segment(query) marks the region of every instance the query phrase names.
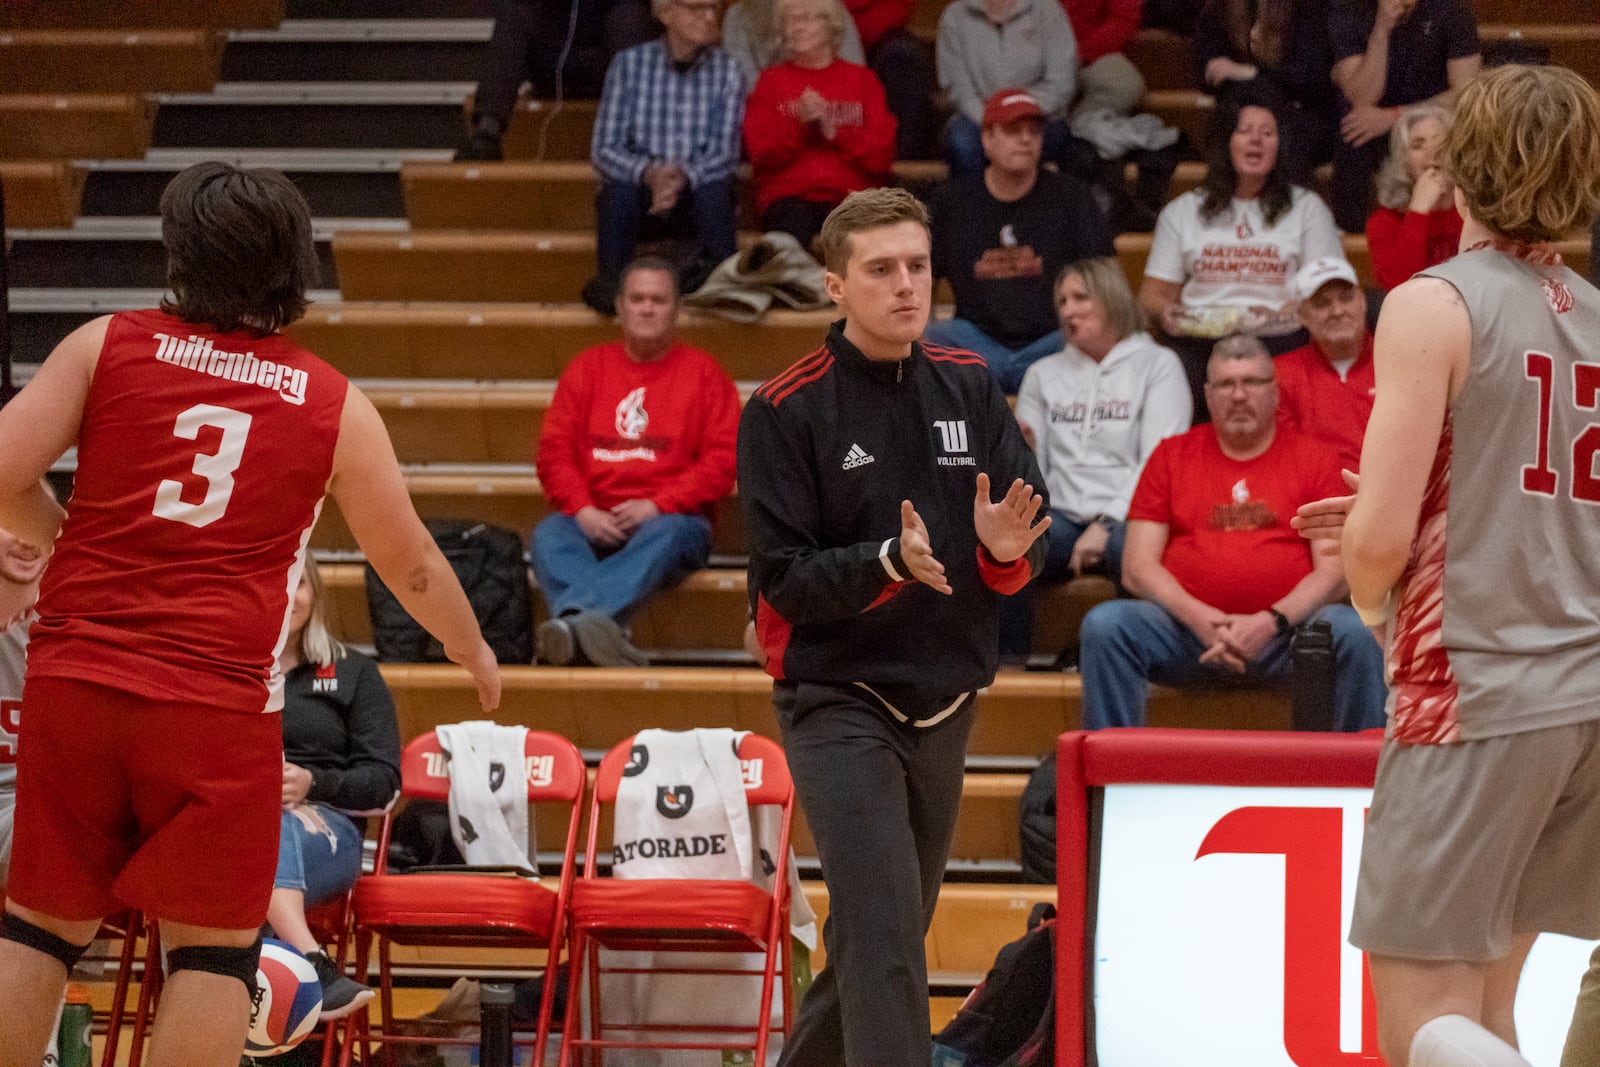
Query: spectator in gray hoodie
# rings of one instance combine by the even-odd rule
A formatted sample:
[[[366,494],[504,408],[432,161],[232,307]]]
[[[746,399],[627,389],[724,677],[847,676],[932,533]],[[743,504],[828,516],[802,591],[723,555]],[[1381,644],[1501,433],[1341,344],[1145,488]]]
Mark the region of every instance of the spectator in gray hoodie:
[[[945,148],[952,176],[981,173],[985,169],[981,124],[985,100],[1006,87],[1026,90],[1047,114],[1042,158],[1093,181],[1096,153],[1087,143],[1072,136],[1065,121],[1077,87],[1078,49],[1071,25],[1058,0],[952,0],[940,16],[937,38],[937,68],[941,88],[947,93],[955,112],[945,130]]]

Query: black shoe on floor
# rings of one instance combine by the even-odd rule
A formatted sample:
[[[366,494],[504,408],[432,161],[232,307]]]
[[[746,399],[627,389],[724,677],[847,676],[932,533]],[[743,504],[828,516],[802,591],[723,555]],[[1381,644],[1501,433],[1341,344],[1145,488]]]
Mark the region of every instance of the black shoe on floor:
[[[454,157],[454,161],[500,161],[504,158],[501,136],[480,129],[471,133],[467,139],[456,151]]]
[[[560,621],[568,623],[584,658],[594,666],[623,666],[642,667],[648,665],[648,657],[631,643],[620,625],[608,615],[598,612],[584,611]]]
[[[322,1009],[320,1018],[324,1020],[340,1019],[354,1012],[372,1000],[375,995],[374,991],[343,974],[335,963],[324,952],[314,951],[305,954],[317,973],[322,990]]]
[[[567,666],[573,663],[576,653],[574,634],[568,618],[553,618],[539,624],[535,632],[537,664],[554,666]]]

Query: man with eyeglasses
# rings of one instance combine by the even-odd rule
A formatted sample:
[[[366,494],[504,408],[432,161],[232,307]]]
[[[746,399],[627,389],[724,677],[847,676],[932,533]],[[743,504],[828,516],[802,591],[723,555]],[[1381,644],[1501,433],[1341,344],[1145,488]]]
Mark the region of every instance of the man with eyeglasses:
[[[1115,600],[1095,606],[1083,620],[1080,639],[1085,729],[1144,725],[1148,683],[1180,687],[1279,684],[1290,676],[1290,638],[1298,626],[1314,619],[1330,624],[1336,667],[1333,722],[1313,724],[1325,729],[1354,730],[1383,726],[1385,697],[1381,651],[1352,608],[1341,602],[1346,591],[1337,555],[1313,554],[1289,522],[1301,504],[1346,492],[1335,453],[1319,442],[1277,422],[1278,397],[1272,357],[1257,338],[1236,334],[1217,342],[1209,361],[1204,395],[1213,421],[1161,442],[1150,456],[1130,504],[1123,560],[1123,584],[1141,600]]]
[[[722,0],[652,0],[652,10],[665,27],[663,38],[620,51],[607,72],[592,142],[591,159],[602,180],[597,193],[597,274],[582,291],[585,304],[607,315],[613,311],[620,276],[644,236],[689,238],[697,245],[695,265],[679,288],[690,293],[716,264],[735,252],[734,172],[738,163],[745,91],[736,61],[720,47]]]

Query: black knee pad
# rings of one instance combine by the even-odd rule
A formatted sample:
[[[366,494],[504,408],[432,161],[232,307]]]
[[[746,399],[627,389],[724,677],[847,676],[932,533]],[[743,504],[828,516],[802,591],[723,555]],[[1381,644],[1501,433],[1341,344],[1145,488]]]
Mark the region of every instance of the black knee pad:
[[[169,950],[167,954],[168,974],[181,970],[199,971],[239,979],[253,1002],[257,996],[257,972],[262,941],[259,935],[254,943],[247,947],[205,946],[186,946]]]
[[[76,946],[54,934],[11,913],[0,913],[0,939],[16,942],[59,961],[70,973],[89,946]]]

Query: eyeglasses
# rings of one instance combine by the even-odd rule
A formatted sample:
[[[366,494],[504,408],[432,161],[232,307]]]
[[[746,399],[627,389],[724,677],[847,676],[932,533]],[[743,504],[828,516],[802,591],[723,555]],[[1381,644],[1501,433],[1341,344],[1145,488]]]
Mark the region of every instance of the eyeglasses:
[[[1264,389],[1275,384],[1275,378],[1269,377],[1255,377],[1253,378],[1240,378],[1206,382],[1206,388],[1225,394],[1231,393],[1238,389],[1242,389],[1252,392]]]
[[[699,17],[714,17],[720,13],[722,6],[720,0],[711,0],[707,2],[691,3],[684,0],[673,0],[673,4],[687,13]]]

